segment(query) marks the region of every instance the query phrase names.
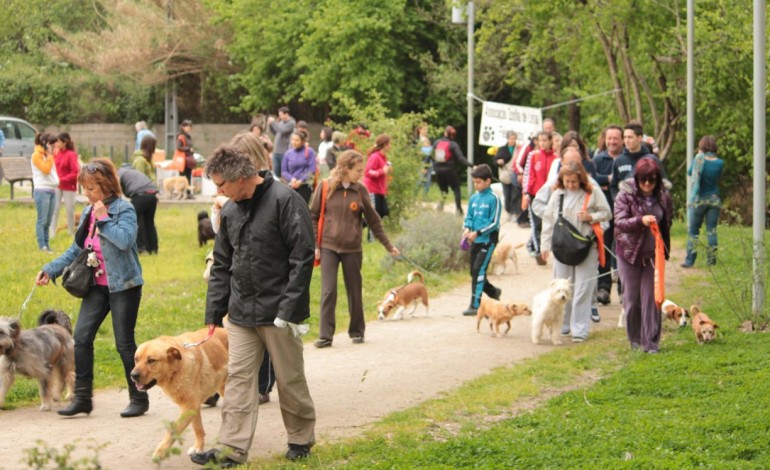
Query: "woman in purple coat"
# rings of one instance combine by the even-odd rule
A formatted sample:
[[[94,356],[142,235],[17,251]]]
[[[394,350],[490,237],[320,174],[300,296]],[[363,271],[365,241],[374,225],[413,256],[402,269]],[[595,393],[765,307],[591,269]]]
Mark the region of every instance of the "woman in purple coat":
[[[281,181],[287,184],[301,195],[305,201],[309,203],[312,192],[312,186],[316,172],[316,154],[310,146],[306,145],[307,139],[307,135],[304,131],[296,130],[291,134],[290,141],[290,148],[284,153],[281,165]]]
[[[669,192],[663,185],[662,169],[659,162],[651,158],[643,158],[636,164],[634,177],[621,182],[619,186],[620,190],[614,204],[614,210],[616,253],[620,278],[623,286],[623,305],[626,315],[627,335],[633,349],[641,349],[648,353],[657,353],[661,330],[661,316],[655,303],[654,294],[654,277],[655,239],[649,227],[653,222],[657,222],[665,245],[665,259],[669,259],[670,231],[673,215],[672,200]]]

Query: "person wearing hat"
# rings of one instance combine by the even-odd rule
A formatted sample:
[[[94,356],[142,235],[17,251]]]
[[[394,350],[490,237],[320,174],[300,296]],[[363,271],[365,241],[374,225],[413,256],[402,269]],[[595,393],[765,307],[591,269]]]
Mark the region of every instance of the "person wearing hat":
[[[487,268],[493,252],[498,241],[502,204],[498,197],[491,189],[492,179],[492,170],[487,164],[482,164],[473,168],[471,174],[474,186],[477,192],[470,197],[467,213],[464,220],[463,239],[469,241],[471,253],[470,263],[472,296],[470,306],[461,313],[466,316],[476,316],[482,293],[486,293],[491,299],[500,300],[501,290],[491,284],[487,278]]]

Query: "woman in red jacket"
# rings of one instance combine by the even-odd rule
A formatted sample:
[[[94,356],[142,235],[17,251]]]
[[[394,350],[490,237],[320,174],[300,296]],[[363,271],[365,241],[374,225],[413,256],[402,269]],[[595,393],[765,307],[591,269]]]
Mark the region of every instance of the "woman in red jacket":
[[[386,199],[389,176],[392,171],[392,167],[387,158],[387,154],[391,147],[391,138],[386,134],[382,134],[376,137],[374,146],[369,149],[363,179],[364,184],[370,196],[372,204],[380,218],[383,218],[389,214],[388,204]],[[369,231],[368,240],[372,239],[371,231]]]
[[[75,198],[77,190],[77,180],[80,168],[77,154],[74,149],[74,144],[69,134],[65,132],[58,135],[54,145],[54,162],[59,179],[59,184],[56,191],[55,202],[55,207],[52,222],[49,228],[49,239],[52,239],[56,234],[60,210],[63,202],[66,212],[66,217],[68,232],[70,235],[74,235],[76,225],[75,216]]]

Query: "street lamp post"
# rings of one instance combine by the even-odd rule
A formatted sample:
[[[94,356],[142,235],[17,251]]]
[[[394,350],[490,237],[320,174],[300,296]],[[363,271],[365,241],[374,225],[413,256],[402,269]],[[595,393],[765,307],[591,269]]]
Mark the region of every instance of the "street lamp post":
[[[466,153],[469,163],[474,164],[474,112],[473,103],[474,95],[473,91],[474,85],[474,18],[475,14],[473,1],[469,0],[466,6],[465,12],[466,14],[464,19],[463,14],[462,7],[454,6],[452,10],[452,22],[458,24],[467,23],[467,92],[466,96],[467,102],[467,146]],[[472,194],[473,189],[471,172],[467,172],[467,181],[468,197]]]

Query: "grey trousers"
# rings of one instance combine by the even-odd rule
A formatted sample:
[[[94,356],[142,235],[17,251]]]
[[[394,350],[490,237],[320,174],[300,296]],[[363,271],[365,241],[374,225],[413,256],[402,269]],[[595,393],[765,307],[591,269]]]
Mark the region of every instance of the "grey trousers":
[[[657,308],[654,298],[654,268],[652,259],[641,260],[636,264],[631,264],[618,255],[617,260],[620,278],[623,285],[623,306],[626,315],[627,335],[632,347],[640,347],[645,351],[658,350],[661,333],[661,315]]]
[[[321,248],[321,311],[319,325],[319,339],[333,340],[336,327],[335,311],[336,311],[338,284],[338,270],[342,264],[343,278],[348,300],[348,307],[350,318],[348,333],[350,338],[364,337],[365,331],[365,323],[362,293],[362,252],[341,253]]]
[[[219,438],[220,443],[230,448],[229,458],[239,462],[246,462],[252,444],[259,412],[258,374],[263,358],[264,350],[268,350],[274,366],[282,417],[288,437],[288,443],[312,446],[315,442],[314,430],[316,418],[313,401],[310,396],[304,369],[303,344],[300,338],[295,338],[290,328],[278,328],[274,326],[264,326],[248,328],[226,323],[229,342],[229,362]]]
[[[597,283],[598,253],[595,245],[593,246],[586,259],[580,264],[576,266],[571,266],[563,264],[553,257],[554,266],[553,270],[555,279],[571,279],[574,286],[572,300],[565,305],[563,326],[569,327],[572,337],[587,339],[590,329],[590,320],[591,308]]]

